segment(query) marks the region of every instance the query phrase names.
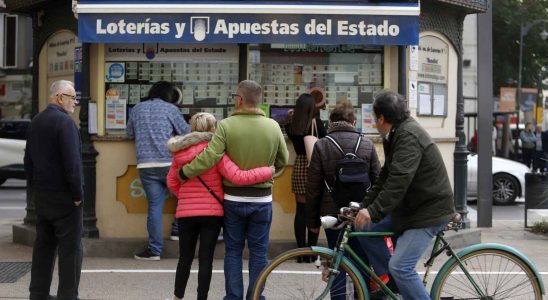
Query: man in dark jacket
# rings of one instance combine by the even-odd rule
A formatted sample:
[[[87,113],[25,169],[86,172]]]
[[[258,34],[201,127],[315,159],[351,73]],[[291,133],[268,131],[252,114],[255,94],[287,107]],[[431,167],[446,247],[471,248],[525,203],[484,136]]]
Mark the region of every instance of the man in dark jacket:
[[[57,299],[77,299],[82,260],[82,248],[81,239],[83,227],[83,212],[82,208],[83,190],[83,171],[81,153],[81,143],[79,131],[75,123],[68,114],[74,112],[76,101],[76,95],[73,82],[60,80],[53,82],[50,88],[50,102],[44,111],[35,116],[28,129],[24,162],[31,194],[35,200],[37,220],[36,225],[36,238],[33,250],[30,289],[30,299],[50,299],[49,292],[54,268],[55,256],[58,252],[59,262],[59,280]]]
[[[361,228],[371,222],[375,222],[390,214],[395,231],[400,234],[394,254],[389,263],[389,269],[404,299],[431,299],[415,269],[416,264],[434,236],[443,229],[455,214],[452,190],[440,151],[427,133],[409,114],[406,100],[397,93],[386,91],[376,96],[373,106],[377,128],[383,139],[385,162],[380,175],[373,187],[363,201],[363,208],[359,212],[355,221],[356,227]]]

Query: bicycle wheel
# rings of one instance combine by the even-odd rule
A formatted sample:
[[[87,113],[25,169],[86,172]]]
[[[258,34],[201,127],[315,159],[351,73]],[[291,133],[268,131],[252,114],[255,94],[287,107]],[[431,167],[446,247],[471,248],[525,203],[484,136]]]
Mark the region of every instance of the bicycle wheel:
[[[282,254],[269,263],[265,269],[261,272],[256,284],[253,295],[253,300],[259,300],[262,291],[262,295],[267,299],[317,299],[323,293],[328,284],[322,280],[322,272],[334,259],[332,255],[316,252],[309,248],[301,248],[288,251]],[[364,293],[362,287],[359,283],[358,276],[345,264],[341,262],[339,269],[346,271],[346,278],[331,287],[332,296],[346,295],[346,299],[364,299]],[[330,293],[327,293],[325,299],[330,299]],[[317,261],[319,255],[320,262]]]
[[[431,299],[445,299],[443,300],[461,299],[542,299],[541,289],[532,270],[518,257],[508,252],[494,249],[484,249],[471,252],[460,258],[463,264],[484,295],[486,297],[482,298],[459,266],[457,260],[442,274],[437,274],[442,277],[438,286],[432,288],[433,294]]]

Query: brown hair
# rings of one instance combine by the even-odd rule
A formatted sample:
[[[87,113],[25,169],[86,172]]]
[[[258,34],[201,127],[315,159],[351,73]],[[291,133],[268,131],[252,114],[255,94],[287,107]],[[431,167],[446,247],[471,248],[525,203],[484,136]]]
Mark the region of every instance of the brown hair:
[[[347,100],[338,101],[334,109],[332,110],[329,118],[331,122],[345,121],[352,124],[356,120],[354,112],[354,109],[351,102]]]

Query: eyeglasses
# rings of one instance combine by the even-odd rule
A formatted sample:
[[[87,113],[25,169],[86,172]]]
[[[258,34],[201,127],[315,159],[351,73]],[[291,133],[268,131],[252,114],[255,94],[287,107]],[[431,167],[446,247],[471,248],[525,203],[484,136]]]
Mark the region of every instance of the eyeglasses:
[[[69,99],[71,99],[75,102],[77,103],[78,102],[76,98],[76,95],[72,95],[63,93],[58,94],[64,96],[71,98]]]
[[[233,100],[235,97],[241,97],[243,100],[243,96],[240,95],[236,93],[232,93],[231,96]]]

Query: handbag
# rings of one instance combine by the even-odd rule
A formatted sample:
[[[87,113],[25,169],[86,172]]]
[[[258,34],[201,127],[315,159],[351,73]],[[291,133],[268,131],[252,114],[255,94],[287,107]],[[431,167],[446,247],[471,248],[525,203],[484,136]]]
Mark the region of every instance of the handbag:
[[[311,134],[309,135],[304,136],[303,141],[304,139],[304,143],[308,164],[310,163],[314,145],[318,139],[318,132],[316,123],[315,119],[316,118],[312,119]]]
[[[223,206],[223,202],[210,188],[198,175],[197,177],[198,179],[201,183],[208,191],[219,203],[222,207]]]

